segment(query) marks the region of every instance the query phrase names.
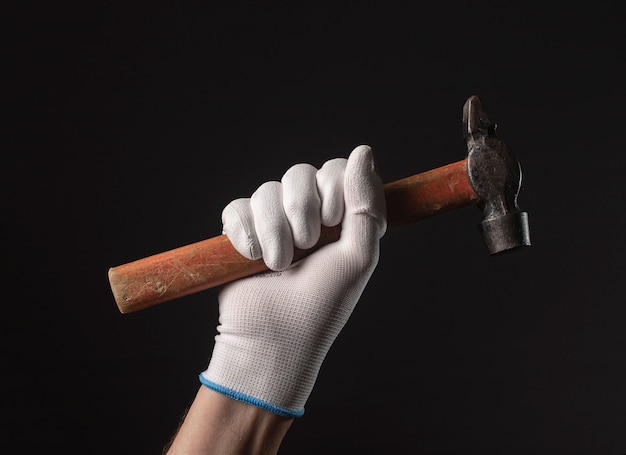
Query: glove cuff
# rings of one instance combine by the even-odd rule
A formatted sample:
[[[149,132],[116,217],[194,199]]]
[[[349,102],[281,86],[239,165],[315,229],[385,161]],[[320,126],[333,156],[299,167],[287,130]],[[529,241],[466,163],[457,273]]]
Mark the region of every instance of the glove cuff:
[[[280,407],[240,392],[228,388],[215,383],[205,377],[205,371],[199,375],[199,379],[202,384],[207,387],[230,398],[250,404],[273,413],[288,418],[298,418],[303,416],[304,412],[304,408],[297,410],[289,409]]]
[[[219,328],[225,332],[216,336],[216,341],[208,367],[200,376],[200,381],[209,388],[237,400],[257,406],[282,416],[293,418],[303,416],[304,406],[312,390],[326,350],[316,352],[289,341],[297,337],[287,337],[276,334],[268,338],[263,337],[258,331],[254,337],[248,337],[241,334],[235,335],[223,326]]]

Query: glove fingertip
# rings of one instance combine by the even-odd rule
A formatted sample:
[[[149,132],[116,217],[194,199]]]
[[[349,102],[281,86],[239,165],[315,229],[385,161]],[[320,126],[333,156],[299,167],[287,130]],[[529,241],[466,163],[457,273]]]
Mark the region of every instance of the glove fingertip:
[[[318,191],[320,195],[321,205],[321,223],[326,226],[335,226],[341,223],[344,213],[344,178],[347,158],[335,158],[324,163],[316,176]]]
[[[277,271],[277,272],[286,270],[291,264],[293,260],[294,256],[294,251],[292,243],[284,243],[284,248],[279,251],[273,251],[267,252],[263,255],[263,259],[268,269],[272,271]]]

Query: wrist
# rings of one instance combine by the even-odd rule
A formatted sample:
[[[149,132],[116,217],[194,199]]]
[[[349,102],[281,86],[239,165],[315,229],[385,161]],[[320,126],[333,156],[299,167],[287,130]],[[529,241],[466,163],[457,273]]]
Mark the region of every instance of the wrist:
[[[293,420],[240,401],[235,400],[201,385],[192,405],[183,422],[167,454],[172,455],[183,453],[222,454],[222,453],[271,455],[276,453]]]
[[[315,375],[304,374],[303,367],[310,367],[305,370],[307,373],[318,368],[311,366],[311,355],[304,359],[301,353],[293,350],[293,343],[275,343],[259,338],[251,339],[247,337],[226,337],[218,336],[212,354],[208,367],[199,377],[201,384],[232,399],[253,405],[281,416],[291,418],[301,417],[304,413],[304,407],[315,381]]]

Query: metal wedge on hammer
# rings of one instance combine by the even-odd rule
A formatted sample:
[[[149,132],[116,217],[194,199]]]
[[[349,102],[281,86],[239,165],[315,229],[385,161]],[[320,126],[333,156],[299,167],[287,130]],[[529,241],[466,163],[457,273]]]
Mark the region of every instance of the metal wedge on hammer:
[[[479,227],[489,255],[495,255],[531,246],[527,212],[520,211],[517,200],[521,185],[522,176],[520,164],[509,148],[496,134],[496,125],[477,96],[470,96],[463,106],[463,132],[467,147],[466,159],[386,184],[384,190],[387,207],[388,229],[405,226],[441,214],[472,205],[477,206],[483,214]],[[120,312],[129,313],[268,270],[262,259],[251,261],[240,255],[234,248],[224,234],[110,268],[108,274],[111,289]],[[312,249],[295,251],[294,261],[300,260],[322,246],[339,238],[340,227],[324,228],[319,241]]]

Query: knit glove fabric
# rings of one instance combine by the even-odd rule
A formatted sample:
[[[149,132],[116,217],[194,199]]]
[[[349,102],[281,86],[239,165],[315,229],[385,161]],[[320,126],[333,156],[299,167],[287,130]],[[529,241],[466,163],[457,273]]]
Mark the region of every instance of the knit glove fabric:
[[[354,149],[347,159],[339,158],[327,161],[319,170],[309,164],[296,164],[285,173],[280,182],[272,181],[262,184],[250,198],[235,199],[222,212],[223,231],[241,254],[250,259],[263,258],[270,271],[241,279],[223,286],[219,294],[219,323],[213,351],[207,370],[200,374],[200,381],[206,386],[232,398],[246,402],[286,417],[300,417],[311,392],[326,354],[349,318],[378,262],[380,241],[387,228],[383,186],[376,172],[371,148],[363,145]],[[319,238],[321,225],[333,226],[341,223],[341,239],[292,264],[294,246],[303,249],[312,247]]]

